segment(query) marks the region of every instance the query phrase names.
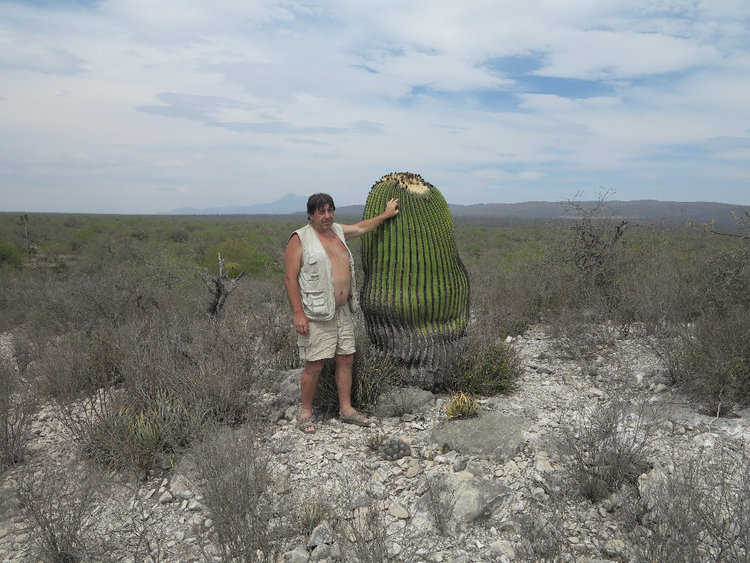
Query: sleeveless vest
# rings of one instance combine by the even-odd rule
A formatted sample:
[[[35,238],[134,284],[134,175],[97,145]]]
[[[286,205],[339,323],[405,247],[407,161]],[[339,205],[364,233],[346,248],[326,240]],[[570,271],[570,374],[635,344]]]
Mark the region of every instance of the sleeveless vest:
[[[298,278],[304,313],[310,320],[319,321],[324,321],[332,319],[336,310],[333,282],[332,267],[330,259],[312,226],[308,224],[294,232],[299,236],[302,250],[302,263]],[[355,274],[353,257],[345,241],[343,230],[340,224],[334,223],[331,227],[347,249],[349,260],[351,286],[348,301],[352,311],[356,311],[358,307],[355,288]]]

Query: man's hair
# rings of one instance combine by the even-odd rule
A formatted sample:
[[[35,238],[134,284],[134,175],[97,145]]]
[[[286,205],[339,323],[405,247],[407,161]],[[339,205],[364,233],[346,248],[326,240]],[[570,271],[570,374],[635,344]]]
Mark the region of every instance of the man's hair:
[[[325,193],[317,193],[310,196],[307,202],[307,209],[308,219],[317,210],[321,210],[328,206],[329,206],[331,211],[335,211],[334,201],[330,195]]]

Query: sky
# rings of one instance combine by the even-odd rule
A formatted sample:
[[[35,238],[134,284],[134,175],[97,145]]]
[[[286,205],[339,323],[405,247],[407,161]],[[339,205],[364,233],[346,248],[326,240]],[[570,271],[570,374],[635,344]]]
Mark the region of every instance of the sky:
[[[389,172],[414,172],[437,187],[451,204],[595,199],[606,191],[613,200],[710,201],[750,205],[750,6],[748,0],[429,0],[24,0],[0,0],[0,211],[149,214],[187,207],[200,209],[273,202],[287,194],[331,193],[338,205],[363,204],[373,183]]]

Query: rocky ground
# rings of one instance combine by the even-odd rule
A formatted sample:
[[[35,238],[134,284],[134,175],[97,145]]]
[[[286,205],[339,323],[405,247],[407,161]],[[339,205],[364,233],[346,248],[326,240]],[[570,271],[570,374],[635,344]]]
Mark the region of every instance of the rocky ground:
[[[310,534],[299,530],[283,551],[285,561],[354,561],[354,548],[348,540],[370,540],[372,561],[380,541],[393,561],[462,562],[495,561],[636,561],[639,537],[621,494],[614,494],[595,504],[580,495],[570,460],[565,455],[572,447],[563,438],[582,416],[614,401],[627,400],[635,409],[643,401],[660,417],[649,443],[654,449],[632,490],[643,493],[650,479],[673,471],[676,465],[726,444],[741,446],[750,438],[750,417],[725,418],[700,415],[667,386],[662,367],[643,339],[633,335],[619,339],[592,361],[563,360],[542,326],[537,326],[513,342],[524,364],[524,375],[514,395],[481,400],[479,417],[448,422],[443,411],[447,397],[414,392],[409,413],[397,417],[384,406],[371,429],[347,425],[334,418],[319,422],[316,434],[304,435],[295,426],[296,405],[287,406],[296,388],[297,371],[279,375],[287,382],[279,387],[279,394],[263,399],[278,410],[269,422],[262,446],[273,453],[274,489],[299,507],[325,505],[334,509]],[[214,522],[189,455],[139,481],[127,475],[106,475],[106,488],[93,515],[102,542],[127,544],[108,558],[148,561],[221,561],[220,554],[210,535]],[[24,508],[16,495],[19,479],[35,473],[41,477],[33,482],[40,495],[51,494],[47,486],[60,476],[84,482],[89,478],[69,468],[79,457],[62,427],[56,407],[49,403],[35,416],[29,460],[0,474],[0,561],[36,561],[28,551],[37,535],[27,529]],[[391,461],[372,448],[378,435],[408,443],[410,455]],[[356,522],[364,516],[377,524],[359,539],[353,526],[341,535],[341,522]]]

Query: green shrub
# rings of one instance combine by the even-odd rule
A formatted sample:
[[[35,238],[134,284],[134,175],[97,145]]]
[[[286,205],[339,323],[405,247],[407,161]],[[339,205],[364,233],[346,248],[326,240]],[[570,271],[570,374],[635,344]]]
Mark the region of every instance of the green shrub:
[[[140,472],[147,470],[158,453],[174,454],[186,446],[201,432],[202,414],[191,410],[178,399],[172,397],[164,391],[156,391],[151,398],[151,404],[146,408],[139,411],[121,401],[115,401],[93,421],[85,450],[96,461],[108,467],[119,469],[135,469]]]
[[[300,530],[307,536],[311,534],[319,524],[331,514],[332,508],[329,503],[324,500],[303,501],[297,512],[297,518]]]
[[[217,258],[218,254],[228,263],[236,264],[237,274],[243,273],[258,278],[267,278],[281,273],[281,267],[268,255],[259,251],[250,244],[240,239],[227,239],[217,247],[212,247],[205,252],[199,264],[213,274],[218,273],[218,265]]]
[[[0,240],[0,266],[9,266],[19,268],[22,266],[24,259],[24,254],[23,250],[13,243],[2,240]]]
[[[454,388],[471,394],[482,395],[508,394],[513,391],[515,384],[521,373],[521,367],[516,352],[511,346],[501,343],[486,345],[477,345],[476,341],[469,345],[462,355],[456,372],[451,383]]]

